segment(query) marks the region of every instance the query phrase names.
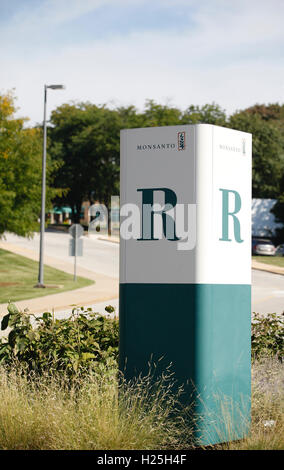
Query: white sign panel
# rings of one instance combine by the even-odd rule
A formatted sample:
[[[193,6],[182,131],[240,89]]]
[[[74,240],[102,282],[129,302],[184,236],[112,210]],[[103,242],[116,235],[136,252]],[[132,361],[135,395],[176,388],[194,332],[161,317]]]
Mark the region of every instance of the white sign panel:
[[[250,284],[250,252],[251,246],[250,223],[251,193],[251,135],[234,130],[203,124],[127,130],[121,132],[121,244],[120,283],[199,283],[208,284],[227,283]]]

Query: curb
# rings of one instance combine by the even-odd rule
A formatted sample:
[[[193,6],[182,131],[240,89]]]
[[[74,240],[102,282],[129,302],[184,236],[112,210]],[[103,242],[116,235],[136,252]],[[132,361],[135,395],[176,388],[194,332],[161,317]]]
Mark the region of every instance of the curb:
[[[266,264],[254,261],[252,261],[252,269],[263,271],[265,271],[273,274],[284,275],[284,268],[273,266],[275,265]]]
[[[119,244],[120,243],[119,239],[113,239],[105,237],[98,237],[98,240],[112,242],[110,243],[115,243]]]

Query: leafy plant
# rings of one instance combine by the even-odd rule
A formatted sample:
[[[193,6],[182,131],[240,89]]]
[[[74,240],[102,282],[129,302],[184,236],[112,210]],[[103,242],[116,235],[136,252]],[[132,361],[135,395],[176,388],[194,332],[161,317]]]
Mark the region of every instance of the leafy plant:
[[[33,232],[38,230],[38,217],[40,212],[41,196],[42,134],[40,127],[30,128],[25,125],[27,118],[20,118],[16,116],[17,109],[16,104],[16,98],[12,92],[4,93],[0,92],[0,211],[1,215],[0,222],[0,239],[6,231],[22,236],[32,236]],[[51,160],[47,153],[46,207],[50,209],[51,199],[57,195],[61,195],[63,191],[50,187],[53,178],[52,174],[59,170],[60,162]]]
[[[93,369],[98,372],[102,372],[105,368],[116,364],[118,353],[118,321],[114,318],[94,313],[92,309],[74,308],[69,318],[58,320],[51,313],[46,312],[40,317],[36,317],[25,312],[20,312],[14,304],[8,304],[8,314],[2,318],[1,329],[5,331],[8,327],[12,328],[7,339],[2,339],[0,345],[0,363],[12,364],[15,360],[26,365],[28,369],[40,372],[47,369],[64,370],[71,376],[77,373]],[[33,326],[30,318],[34,318],[35,323]]]
[[[254,313],[252,325],[252,338],[251,336],[252,354],[252,358],[259,358],[265,356],[276,356],[282,362],[284,355],[284,313],[281,317],[275,313],[268,314],[264,316],[263,315]]]

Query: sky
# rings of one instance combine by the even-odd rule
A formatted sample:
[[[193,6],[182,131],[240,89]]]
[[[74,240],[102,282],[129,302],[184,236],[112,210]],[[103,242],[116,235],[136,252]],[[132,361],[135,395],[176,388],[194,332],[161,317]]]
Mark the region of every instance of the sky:
[[[54,109],[64,103],[90,102],[99,105],[105,104],[110,107],[134,105],[142,111],[147,100],[152,99],[158,103],[178,107],[183,110],[190,106],[216,102],[229,114],[257,103],[283,103],[284,97],[284,0],[0,0],[0,94],[12,89],[17,98],[18,116],[30,117],[30,126],[43,121],[43,92],[45,84],[65,84],[66,90],[48,90],[47,115]]]

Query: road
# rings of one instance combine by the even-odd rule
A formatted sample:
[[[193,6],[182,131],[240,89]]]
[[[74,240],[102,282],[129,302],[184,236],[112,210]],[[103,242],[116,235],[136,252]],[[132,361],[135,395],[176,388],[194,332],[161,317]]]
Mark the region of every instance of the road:
[[[264,313],[276,312],[281,314],[284,310],[284,276],[269,273],[262,271],[252,270],[252,311]],[[77,264],[83,268],[118,279],[119,277],[119,244],[100,240],[96,238],[84,236],[84,247],[83,256],[78,258]],[[69,264],[73,263],[73,258],[68,256],[68,245],[70,236],[64,233],[45,232],[45,255],[57,258]],[[37,233],[33,239],[28,239],[10,234],[6,234],[6,238],[8,243],[32,250],[38,253],[39,249],[39,236]]]
[[[256,312],[265,314],[268,313],[280,313],[284,312],[284,275],[273,274],[264,271],[254,270],[252,272],[252,312]]]
[[[87,269],[91,271],[109,276],[118,279],[119,275],[119,244],[107,241],[99,240],[93,237],[83,236],[83,257],[77,257],[77,266]],[[69,256],[69,245],[70,235],[63,232],[50,232],[46,231],[44,239],[44,251],[45,255],[62,260],[69,264],[74,262],[74,258]],[[34,238],[29,239],[11,234],[5,234],[7,242],[39,253],[39,234],[35,234]]]

